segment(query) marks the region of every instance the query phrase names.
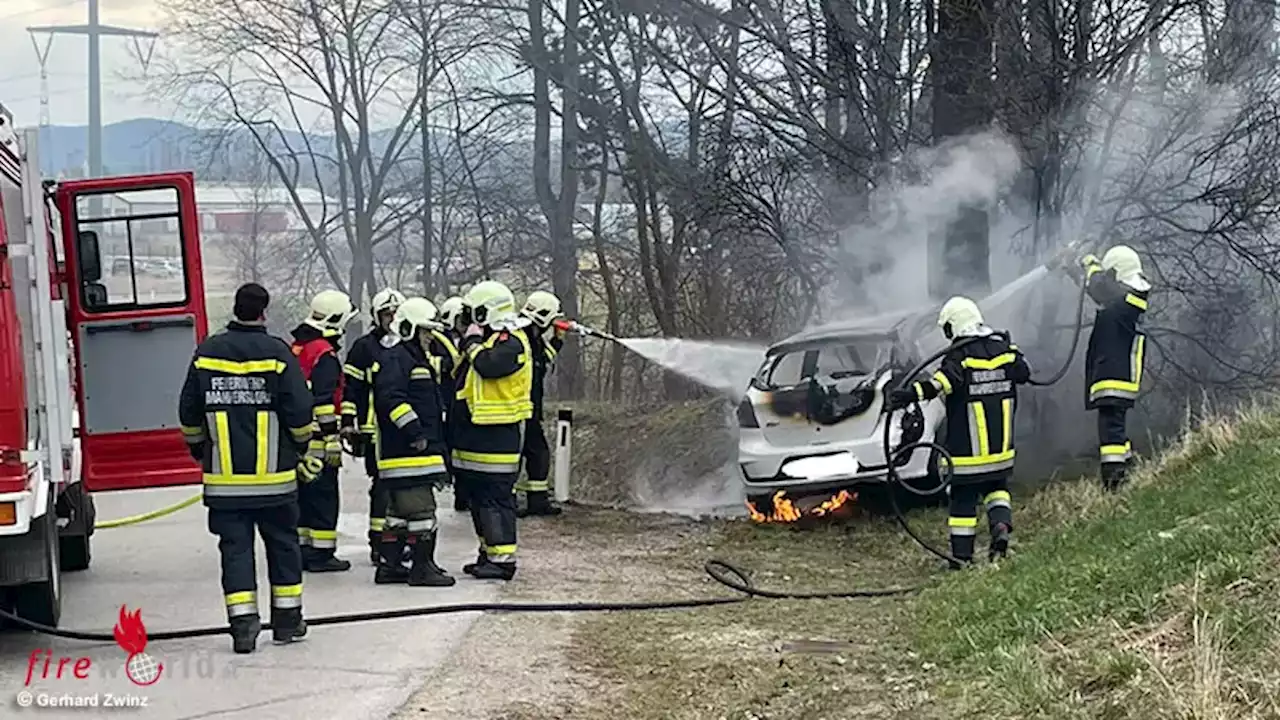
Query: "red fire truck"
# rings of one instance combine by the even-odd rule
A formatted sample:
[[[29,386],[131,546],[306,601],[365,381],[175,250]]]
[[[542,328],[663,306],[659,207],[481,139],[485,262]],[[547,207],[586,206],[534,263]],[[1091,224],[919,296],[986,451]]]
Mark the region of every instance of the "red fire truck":
[[[186,451],[176,414],[177,398],[193,349],[208,333],[193,176],[187,173],[42,182],[36,130],[15,131],[12,115],[0,105],[0,603],[31,621],[57,626],[61,605],[60,573],[88,568],[94,521],[93,493],[200,483],[200,469]]]

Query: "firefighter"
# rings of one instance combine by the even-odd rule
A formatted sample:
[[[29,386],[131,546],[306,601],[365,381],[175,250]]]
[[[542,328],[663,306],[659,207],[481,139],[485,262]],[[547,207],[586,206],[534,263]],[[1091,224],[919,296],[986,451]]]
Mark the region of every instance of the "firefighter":
[[[378,428],[376,446],[378,481],[390,498],[375,578],[377,584],[407,583],[412,586],[452,586],[456,581],[435,563],[437,525],[434,489],[448,484],[443,408],[440,399],[441,361],[427,350],[441,327],[435,305],[423,298],[410,298],[399,306],[380,354],[374,382],[374,402]],[[402,562],[406,546],[410,549],[411,567],[406,569]]]
[[[533,414],[527,425],[524,438],[523,457],[524,479],[517,482],[516,489],[526,494],[526,509],[523,515],[540,516],[553,516],[561,514],[561,509],[550,502],[548,481],[551,465],[551,451],[542,425],[543,415],[543,404],[546,377],[564,343],[564,332],[558,328],[553,329],[551,337],[547,337],[547,330],[553,328],[553,321],[563,316],[559,299],[552,292],[536,291],[529,295],[520,313],[532,324],[526,329],[531,345],[534,368],[532,396]]]
[[[1113,492],[1124,483],[1132,456],[1132,447],[1127,433],[1126,414],[1135,404],[1140,388],[1143,373],[1145,334],[1138,328],[1147,308],[1151,286],[1145,278],[1138,254],[1130,247],[1118,245],[1107,250],[1100,261],[1091,254],[1080,259],[1086,291],[1098,306],[1088,344],[1086,358],[1087,409],[1096,410],[1100,452],[1100,475],[1103,488]]]
[[[396,289],[386,288],[374,295],[371,302],[372,330],[352,343],[343,368],[345,377],[342,404],[341,434],[347,441],[353,456],[363,458],[366,471],[370,479],[369,495],[370,503],[368,533],[371,563],[377,564],[385,519],[387,496],[378,485],[376,459],[373,448],[376,426],[372,398],[374,366],[382,348],[381,341],[386,337],[396,311],[406,297]]]
[[[452,296],[441,303],[439,310],[441,320],[444,325],[444,331],[456,344],[461,340],[465,327],[461,322],[463,317],[464,304],[462,297]]]
[[[461,485],[469,502],[473,523],[481,543],[477,561],[463,567],[465,573],[481,579],[512,579],[516,571],[516,511],[514,485],[519,472],[525,424],[533,415],[532,388],[534,371],[531,344],[522,326],[511,290],[497,282],[488,280],[478,283],[465,296],[464,320],[467,326],[460,346],[461,363],[455,374],[456,397],[449,413],[450,437],[455,484]]]
[[[342,454],[339,432],[338,410],[341,406],[344,380],[342,365],[337,355],[342,332],[354,313],[350,298],[344,293],[334,290],[319,292],[312,300],[307,318],[292,331],[294,339],[292,349],[311,388],[316,435],[311,440],[308,456],[322,460],[322,471],[314,476],[304,475],[299,493],[300,516],[298,534],[302,549],[304,569],[310,572],[342,572],[350,569],[350,562],[336,557],[339,504],[338,477]]]
[[[952,345],[932,378],[891,392],[890,410],[898,410],[917,402],[926,402],[940,395],[945,397],[946,417],[941,443],[950,454],[954,473],[950,490],[949,534],[952,558],[966,564],[972,561],[976,541],[979,501],[985,505],[990,533],[989,556],[992,560],[1006,555],[1012,529],[1012,516],[1009,487],[1015,456],[1014,437],[1017,385],[1029,381],[1031,370],[1016,345],[1011,344],[1007,336],[986,326],[978,306],[969,298],[953,297],[942,306],[937,323]]]
[[[261,286],[250,282],[237,290],[233,309],[234,317],[225,330],[206,339],[197,349],[181,390],[178,412],[184,437],[194,458],[202,463],[204,504],[209,508],[208,527],[219,539],[222,584],[235,653],[253,653],[261,626],[257,605],[254,527],[264,541],[271,592],[271,623],[274,642],[283,644],[304,638],[307,629],[302,617],[302,566],[298,535],[297,475],[300,460],[309,463],[305,472],[316,475],[322,462],[305,456],[312,433],[312,398],[297,360],[283,341],[266,333],[265,316],[270,294]]]
[[[440,306],[440,318],[444,326],[442,334],[452,341],[455,351],[462,338],[462,334],[465,328],[462,324],[464,307],[462,297],[452,296],[445,300]],[[469,506],[462,486],[455,482],[453,486],[454,498],[454,511],[459,512],[469,512]],[[448,411],[448,405],[452,404],[452,397],[450,393],[446,398],[446,414]]]

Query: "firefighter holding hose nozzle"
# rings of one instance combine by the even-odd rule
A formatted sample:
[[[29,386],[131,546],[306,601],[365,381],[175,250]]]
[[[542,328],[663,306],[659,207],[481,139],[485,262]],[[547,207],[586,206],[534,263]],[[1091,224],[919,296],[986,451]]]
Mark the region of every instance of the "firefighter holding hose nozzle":
[[[1090,254],[1079,260],[1086,291],[1098,306],[1087,348],[1086,360],[1087,410],[1097,410],[1101,480],[1104,490],[1115,491],[1124,483],[1133,455],[1126,424],[1126,412],[1135,405],[1141,384],[1144,363],[1145,335],[1139,328],[1147,307],[1151,286],[1144,276],[1139,256],[1132,248],[1118,244],[1105,252],[1101,260]]]
[[[1029,381],[1031,372],[1021,352],[1004,333],[997,333],[985,324],[978,305],[966,297],[953,297],[942,306],[937,323],[952,346],[931,378],[891,392],[888,409],[897,410],[941,396],[945,397],[946,419],[941,442],[950,455],[954,472],[950,493],[949,531],[951,556],[962,563],[972,563],[976,540],[979,502],[985,504],[990,532],[989,557],[993,560],[1006,555],[1013,526],[1009,485],[1015,458],[1014,433],[1018,385]]]
[[[551,504],[548,480],[551,467],[551,450],[542,426],[543,410],[546,377],[552,369],[556,356],[563,347],[566,330],[554,323],[563,316],[560,300],[554,294],[544,291],[536,291],[530,294],[520,312],[532,324],[526,329],[531,345],[534,370],[532,391],[533,415],[528,422],[524,438],[523,457],[524,479],[517,482],[515,487],[526,494],[526,509],[523,515],[538,516],[554,516],[561,514],[561,509]],[[546,335],[551,328],[551,336]]]

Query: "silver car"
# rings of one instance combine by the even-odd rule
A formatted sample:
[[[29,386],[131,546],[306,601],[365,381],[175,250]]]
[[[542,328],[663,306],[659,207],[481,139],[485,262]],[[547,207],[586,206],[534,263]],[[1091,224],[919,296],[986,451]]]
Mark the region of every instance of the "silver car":
[[[890,442],[894,448],[920,440],[931,442],[946,413],[939,399],[887,415],[884,411],[886,396],[932,348],[923,348],[917,340],[936,333],[929,310],[890,314],[861,321],[830,325],[799,333],[771,346],[738,408],[739,460],[748,501],[756,508],[772,508],[775,495],[781,490],[790,499],[815,495],[829,495],[861,485],[884,485],[888,476],[883,447],[884,422],[890,422]],[[905,481],[920,488],[937,487],[937,457],[923,447],[898,460],[897,472]]]

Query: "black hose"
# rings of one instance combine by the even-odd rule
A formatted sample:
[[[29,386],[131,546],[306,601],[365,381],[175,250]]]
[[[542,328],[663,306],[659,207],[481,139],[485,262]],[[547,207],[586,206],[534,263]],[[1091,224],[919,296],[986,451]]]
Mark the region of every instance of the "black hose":
[[[679,600],[619,602],[468,603],[339,614],[305,619],[309,627],[469,612],[519,613],[645,611],[675,609],[691,609],[740,603],[756,598],[773,599],[845,599],[900,596],[918,591],[918,586],[888,588],[884,589],[801,592],[783,592],[756,587],[747,573],[725,561],[713,559],[705,562],[704,571],[716,582],[741,594],[735,597],[699,598]],[[116,642],[113,633],[61,629],[31,621],[0,609],[0,617],[32,631],[55,637],[92,642]],[[148,641],[169,640],[223,635],[231,633],[228,625],[148,633]],[[272,629],[267,623],[263,630]]]
[[[1078,298],[1075,323],[1071,346],[1062,365],[1055,374],[1044,380],[1040,380],[1033,378],[1028,381],[1029,385],[1044,387],[1051,386],[1062,380],[1070,369],[1076,353],[1086,324],[1084,320],[1085,310],[1085,303],[1087,295],[1087,284],[1082,283]]]

